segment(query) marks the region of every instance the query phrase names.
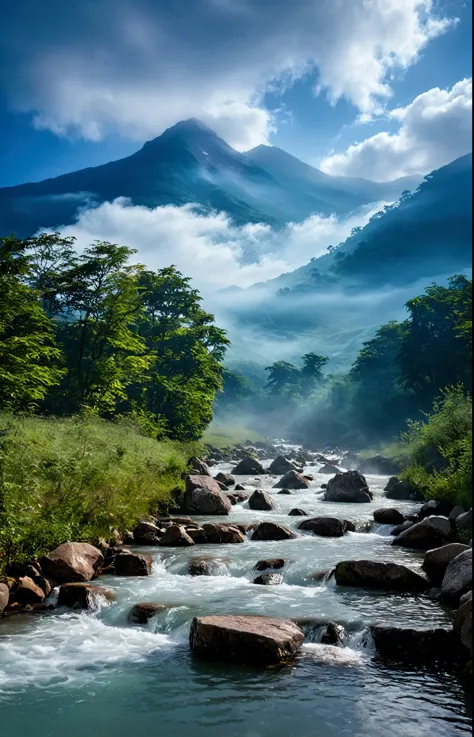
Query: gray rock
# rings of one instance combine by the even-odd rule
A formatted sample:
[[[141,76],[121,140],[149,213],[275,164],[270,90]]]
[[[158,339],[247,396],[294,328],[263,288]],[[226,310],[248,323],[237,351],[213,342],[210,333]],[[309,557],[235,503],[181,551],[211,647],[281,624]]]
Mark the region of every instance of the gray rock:
[[[323,631],[321,638],[321,643],[331,645],[338,646],[342,646],[344,640],[345,632],[344,627],[332,621],[328,623]]]
[[[235,479],[233,475],[228,473],[220,472],[213,478],[219,482],[223,484],[227,487],[233,486],[235,483]]]
[[[191,457],[188,461],[187,465],[191,469],[191,473],[196,475],[200,475],[211,476],[208,465],[198,457]]]
[[[449,517],[454,505],[450,502],[442,499],[443,500],[431,500],[422,505],[421,509],[419,511],[418,515],[421,519],[431,516],[436,516]]]
[[[266,492],[262,490],[255,490],[248,500],[249,508],[255,510],[264,511],[268,511],[276,509],[276,505],[272,497]]]
[[[193,540],[186,531],[185,527],[181,526],[172,526],[165,531],[159,542],[160,546],[181,547],[187,547],[195,544]]]
[[[418,593],[429,588],[428,581],[412,570],[403,565],[387,562],[364,560],[353,560],[337,563],[335,570],[336,584],[350,586],[358,586],[374,589]]]
[[[426,550],[442,546],[448,542],[451,534],[451,528],[449,520],[445,517],[435,516],[430,516],[417,523],[413,524],[406,530],[400,533],[392,542],[393,545],[415,549]]]
[[[329,517],[316,517],[304,521],[299,524],[299,529],[313,532],[316,535],[326,537],[343,537],[346,528],[344,524],[340,519]]]
[[[336,474],[340,472],[338,468],[334,465],[329,463],[324,465],[319,469],[319,473],[326,474]]]
[[[210,477],[199,475],[190,475],[186,477],[186,494],[185,499],[186,511],[193,512],[197,514],[214,515],[228,515],[232,505],[226,496],[222,493],[218,482]]]
[[[423,569],[434,584],[441,585],[445,573],[449,563],[457,556],[464,551],[469,549],[468,546],[458,543],[451,543],[440,547],[428,550],[425,554],[422,566]]]
[[[467,529],[472,529],[472,507],[470,510],[460,515],[456,518],[455,523],[456,529],[462,530]]]
[[[392,508],[381,508],[374,511],[374,518],[375,522],[382,524],[393,525],[398,525],[402,524],[405,520],[404,516],[399,510]]]
[[[114,563],[115,574],[122,576],[145,576],[151,573],[152,560],[151,557],[152,556],[134,553],[128,550],[123,550],[115,556]]]
[[[286,472],[274,486],[273,488],[283,488],[296,490],[297,489],[302,489],[309,488],[310,483],[303,475],[298,472],[294,470],[289,470],[291,471]]]
[[[293,531],[286,527],[277,523],[271,522],[261,522],[254,531],[252,536],[252,540],[260,541],[267,540],[283,540],[294,539],[298,537]]]
[[[390,531],[390,535],[394,536],[398,536],[398,535],[411,527],[414,523],[414,522],[410,520],[406,520],[403,523],[395,527]]]
[[[212,544],[236,544],[245,542],[246,538],[242,531],[235,525],[216,523],[207,523],[203,525],[203,530],[206,537],[206,542]]]
[[[460,657],[460,650],[455,633],[451,630],[440,628],[403,628],[381,625],[371,625],[370,630],[375,647],[379,655],[392,661],[410,664],[425,664],[438,662],[447,663],[453,663],[458,661]]]
[[[299,508],[295,508],[290,511],[288,516],[308,516],[306,511],[303,510]]]
[[[294,463],[286,458],[282,455],[278,455],[272,462],[269,467],[268,470],[269,473],[279,475],[287,473],[288,471],[295,470],[299,471],[301,469],[297,467]]]
[[[453,626],[461,641],[465,648],[469,651],[471,657],[472,659],[472,590],[461,597],[460,605],[456,613]]]
[[[268,473],[263,467],[258,460],[250,456],[247,456],[242,459],[232,471],[232,475],[262,475]]]
[[[285,563],[283,559],[267,559],[258,561],[254,567],[254,570],[259,571],[264,571],[270,569],[278,569],[283,568]]]
[[[470,548],[461,553],[451,560],[446,569],[441,586],[443,597],[449,600],[458,601],[464,593],[472,589],[472,549]]]
[[[141,521],[137,526],[133,532],[133,539],[136,544],[141,545],[158,545],[160,537],[163,535],[162,530],[152,523],[145,521]]]
[[[2,615],[7,606],[9,601],[9,597],[10,593],[8,588],[5,583],[0,583],[0,616]]]
[[[160,612],[165,611],[168,607],[165,605],[153,602],[143,602],[135,604],[129,613],[128,620],[131,624],[145,624]]]
[[[372,495],[368,488],[365,477],[358,471],[346,471],[348,472],[338,474],[328,481],[324,496],[324,501],[356,503],[369,503],[372,499]]]
[[[448,518],[451,520],[455,520],[461,515],[465,513],[465,512],[464,508],[458,505],[453,508],[450,513]]]

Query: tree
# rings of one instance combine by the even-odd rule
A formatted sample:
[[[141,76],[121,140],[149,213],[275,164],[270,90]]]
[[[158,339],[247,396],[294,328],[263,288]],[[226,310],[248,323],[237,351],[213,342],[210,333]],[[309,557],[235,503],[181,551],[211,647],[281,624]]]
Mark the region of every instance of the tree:
[[[328,356],[322,356],[311,352],[302,356],[303,362],[303,366],[300,372],[301,377],[300,382],[303,397],[309,397],[315,387],[323,381],[323,375],[322,370],[328,361]]]
[[[284,361],[277,361],[264,369],[269,372],[268,382],[264,388],[269,389],[271,394],[276,395],[280,395],[295,389],[298,385],[300,376],[300,372],[294,365]]]

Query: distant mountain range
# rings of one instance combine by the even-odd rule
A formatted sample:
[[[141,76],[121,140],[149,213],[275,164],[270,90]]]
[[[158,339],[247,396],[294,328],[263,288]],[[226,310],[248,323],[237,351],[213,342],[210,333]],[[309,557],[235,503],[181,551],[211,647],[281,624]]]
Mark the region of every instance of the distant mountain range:
[[[384,183],[349,177],[331,177],[275,147],[259,146],[245,153],[238,153],[199,120],[190,119],[176,124],[158,137],[148,142],[133,155],[104,165],[85,169],[35,183],[30,183],[0,189],[0,234],[15,232],[21,236],[33,234],[40,228],[57,227],[74,222],[79,208],[96,205],[120,197],[128,197],[134,204],[150,207],[195,203],[207,210],[225,211],[236,223],[263,222],[278,228],[290,221],[302,221],[313,213],[345,215],[370,202],[393,201],[405,190],[415,189],[422,177],[408,177]]]

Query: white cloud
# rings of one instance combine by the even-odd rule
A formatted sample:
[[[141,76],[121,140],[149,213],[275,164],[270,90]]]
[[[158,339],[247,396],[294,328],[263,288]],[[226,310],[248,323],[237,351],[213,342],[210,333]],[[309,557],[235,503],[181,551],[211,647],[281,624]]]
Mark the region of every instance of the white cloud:
[[[451,26],[454,20],[434,15],[433,0],[303,0],[263,2],[256,0],[197,0],[191,2],[164,0],[97,0],[93,3],[25,0],[22,4],[11,3],[4,14],[0,50],[4,62],[6,90],[13,108],[35,113],[35,124],[61,135],[80,135],[96,141],[113,132],[137,139],[154,137],[179,119],[198,116],[240,149],[264,142],[276,121],[262,104],[265,89],[290,85],[303,73],[317,74],[316,91],[326,93],[332,104],[344,96],[364,114],[377,110],[391,94],[389,82],[394,70],[404,70],[417,61],[419,52],[434,38]]]
[[[219,289],[234,285],[243,287],[272,278],[298,267],[326,251],[328,245],[336,244],[345,239],[355,225],[364,225],[380,206],[373,206],[340,221],[334,216],[327,217],[313,216],[299,224],[289,224],[279,232],[266,225],[253,223],[236,228],[224,213],[204,214],[189,205],[181,207],[167,206],[151,209],[133,205],[122,198],[93,209],[83,210],[76,224],[61,229],[64,234],[76,236],[78,248],[83,248],[96,240],[106,240],[137,249],[136,261],[154,269],[174,264],[182,273],[193,278],[193,284],[208,295]]]
[[[381,132],[359,143],[352,145],[343,153],[331,154],[320,163],[320,168],[328,174],[366,177],[378,181],[385,181],[416,173],[425,174],[448,163],[472,150],[472,79],[464,79],[456,84],[449,90],[434,88],[418,96],[407,107],[394,109],[387,115],[401,125],[396,133]]]

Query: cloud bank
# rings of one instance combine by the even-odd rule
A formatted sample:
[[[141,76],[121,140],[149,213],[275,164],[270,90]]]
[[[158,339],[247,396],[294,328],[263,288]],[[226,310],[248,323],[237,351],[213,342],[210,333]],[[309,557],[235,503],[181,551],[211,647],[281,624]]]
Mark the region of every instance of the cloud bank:
[[[39,2],[35,0],[18,0],[3,11],[0,44],[1,81],[13,110],[33,113],[36,126],[63,135],[99,140],[111,132],[141,140],[155,136],[178,120],[198,116],[232,145],[242,150],[266,142],[279,117],[269,112],[263,104],[265,91],[286,88],[305,73],[313,75],[315,94],[325,93],[332,104],[344,97],[363,114],[375,113],[391,95],[390,76],[415,63],[423,47],[454,24],[453,19],[436,14],[433,0],[303,0],[263,2],[259,0],[80,0]]]
[[[328,174],[366,177],[376,181],[387,181],[406,175],[420,173],[425,174],[446,164],[472,150],[472,78],[459,81],[449,90],[434,88],[418,96],[408,106],[390,111],[387,116],[401,125],[396,133],[381,132],[357,144],[352,145],[344,152],[329,156],[320,163],[320,168]]]

